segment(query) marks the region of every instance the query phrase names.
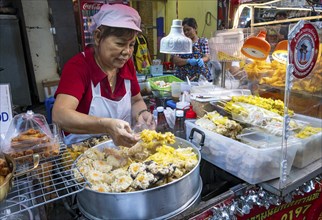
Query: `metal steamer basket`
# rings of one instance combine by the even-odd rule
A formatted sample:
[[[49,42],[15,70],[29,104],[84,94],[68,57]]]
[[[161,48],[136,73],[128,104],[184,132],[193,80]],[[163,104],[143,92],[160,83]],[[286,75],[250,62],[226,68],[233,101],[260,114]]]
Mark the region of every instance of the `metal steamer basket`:
[[[115,193],[103,193],[86,188],[77,194],[77,202],[80,210],[88,219],[165,219],[173,217],[181,213],[196,204],[200,197],[202,189],[202,182],[199,169],[201,158],[200,150],[190,142],[180,138],[176,137],[176,142],[171,145],[175,148],[181,147],[185,148],[191,146],[198,157],[198,163],[191,171],[180,178],[174,181],[158,187],[133,192]],[[95,146],[93,148],[103,149],[107,147],[115,148],[114,144],[111,140]],[[77,160],[83,156],[80,156],[73,164],[72,168],[76,168]]]

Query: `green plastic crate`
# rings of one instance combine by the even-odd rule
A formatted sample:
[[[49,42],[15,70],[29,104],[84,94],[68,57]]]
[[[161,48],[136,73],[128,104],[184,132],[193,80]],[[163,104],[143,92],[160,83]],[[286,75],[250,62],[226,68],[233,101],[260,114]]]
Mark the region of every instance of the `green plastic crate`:
[[[168,83],[177,82],[182,82],[184,81],[172,75],[165,75],[167,76],[163,76],[148,78],[148,83],[149,81],[152,90],[165,91],[171,91],[171,86],[166,87],[164,88],[160,87],[155,84],[156,81],[163,81]]]

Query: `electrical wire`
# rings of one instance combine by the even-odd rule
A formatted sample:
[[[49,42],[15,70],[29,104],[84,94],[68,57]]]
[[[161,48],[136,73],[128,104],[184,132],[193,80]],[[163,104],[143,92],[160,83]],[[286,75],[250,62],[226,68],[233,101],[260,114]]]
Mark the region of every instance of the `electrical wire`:
[[[204,33],[206,25],[209,26],[211,26],[211,18],[214,18],[217,22],[217,18],[209,11],[207,11],[205,15],[205,23],[203,28],[202,35],[200,36],[204,36]]]

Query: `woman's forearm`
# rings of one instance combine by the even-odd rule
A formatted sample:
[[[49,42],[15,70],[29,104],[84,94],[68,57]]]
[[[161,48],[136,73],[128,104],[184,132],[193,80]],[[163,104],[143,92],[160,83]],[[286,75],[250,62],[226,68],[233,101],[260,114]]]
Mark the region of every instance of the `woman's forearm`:
[[[139,112],[143,110],[147,109],[147,107],[140,93],[139,94],[133,97],[132,98],[132,115],[133,119],[137,119]]]
[[[53,111],[53,121],[57,124],[58,124],[60,128],[67,132],[71,133],[82,134],[87,134],[106,133],[108,129],[108,125],[110,120],[112,119],[108,118],[101,118],[93,116],[80,113],[74,110],[62,108],[58,109],[55,109],[55,111]]]
[[[68,95],[63,94],[59,94],[56,98],[53,108],[52,113],[53,121],[58,124],[60,128],[67,132],[72,133],[84,134],[97,133],[105,133],[112,119],[105,118],[101,118],[81,113],[76,111],[76,109],[79,103],[75,97]]]
[[[182,66],[187,65],[187,59],[182,58],[178,56],[174,56],[173,59],[173,63],[177,66]]]

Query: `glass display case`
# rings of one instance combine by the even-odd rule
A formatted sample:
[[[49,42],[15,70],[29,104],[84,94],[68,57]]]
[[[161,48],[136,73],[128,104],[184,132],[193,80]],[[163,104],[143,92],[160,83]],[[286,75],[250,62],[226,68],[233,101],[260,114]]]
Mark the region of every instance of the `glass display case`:
[[[238,140],[243,143],[255,147],[269,146],[274,139],[275,147],[279,148],[279,178],[266,181],[260,181],[260,185],[266,189],[278,195],[284,195],[302,185],[306,180],[311,179],[321,173],[322,169],[322,45],[322,21],[313,22],[301,20],[300,22],[287,23],[287,36],[279,39],[280,32],[286,25],[278,24],[271,24],[253,28],[251,33],[249,29],[243,29],[244,37],[235,41],[236,51],[230,51],[228,46],[220,50],[220,41],[218,47],[218,37],[225,34],[219,33],[209,41],[211,55],[224,64],[223,75],[226,79],[231,75],[240,81],[238,89],[251,89],[254,101],[256,97],[264,98],[265,102],[276,102],[268,111],[275,111],[276,106],[281,105],[281,110],[278,115],[268,115],[263,111],[254,111],[252,115],[254,120],[245,117],[246,122],[253,124],[258,129],[241,135],[242,139]],[[245,57],[240,51],[247,39],[257,35],[261,30],[266,32],[265,40],[270,43],[270,51],[266,60],[255,60]],[[225,35],[237,37],[241,29],[227,30]],[[237,75],[233,72],[231,63],[238,63]],[[261,123],[274,125],[276,129],[268,130]],[[294,157],[289,156],[295,149],[296,153]],[[277,130],[281,130],[278,135],[273,133]],[[250,108],[247,108],[247,113],[251,115]],[[222,51],[226,56],[222,59]],[[269,135],[275,135],[273,140]],[[240,116],[244,113],[239,111]],[[246,107],[242,105],[238,107]]]

